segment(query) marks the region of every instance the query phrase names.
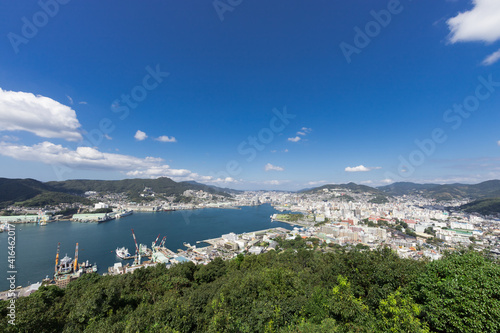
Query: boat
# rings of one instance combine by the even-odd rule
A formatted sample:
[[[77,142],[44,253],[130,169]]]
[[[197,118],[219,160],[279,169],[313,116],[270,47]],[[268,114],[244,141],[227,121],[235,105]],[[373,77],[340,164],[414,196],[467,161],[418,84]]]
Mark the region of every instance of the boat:
[[[71,258],[66,255],[65,256],[65,257],[61,259],[61,260],[58,266],[57,267],[57,273],[60,274],[68,274],[72,272],[73,268],[73,262],[72,258]]]
[[[83,273],[90,273],[97,272],[97,265],[95,262],[93,265],[89,263],[88,259],[87,261],[80,264],[79,269]]]
[[[124,247],[120,248],[117,248],[116,251],[116,255],[121,259],[127,259],[131,258],[131,256],[127,249]]]
[[[133,214],[133,210],[123,211],[123,210],[115,214],[116,219],[128,216]]]
[[[59,257],[60,243],[58,243],[55,265],[54,281],[57,286],[61,288],[65,288],[70,282],[78,278],[83,274],[97,272],[97,264],[91,265],[88,260],[79,264],[78,261],[78,243],[76,244],[75,255],[75,260],[74,260],[66,255],[59,263]]]
[[[115,216],[108,215],[107,212],[102,218],[98,218],[97,223],[101,223],[109,221],[115,219]]]

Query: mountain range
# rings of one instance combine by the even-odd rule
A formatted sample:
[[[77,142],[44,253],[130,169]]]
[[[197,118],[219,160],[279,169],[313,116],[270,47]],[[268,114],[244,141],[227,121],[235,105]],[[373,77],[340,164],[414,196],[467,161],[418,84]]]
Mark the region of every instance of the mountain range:
[[[466,198],[474,200],[488,198],[500,197],[500,180],[491,180],[475,184],[462,184],[458,183],[441,185],[437,184],[419,184],[407,182],[400,182],[385,186],[378,187],[378,189],[389,195],[395,196],[419,194],[426,198],[430,198],[438,200],[467,199]]]
[[[192,181],[176,182],[169,178],[163,177],[155,179],[94,180],[75,180],[40,182],[34,179],[18,179],[0,178],[0,208],[16,203],[26,206],[39,206],[56,204],[64,202],[69,203],[79,202],[89,204],[89,200],[82,196],[86,191],[95,191],[101,193],[127,193],[131,200],[139,199],[145,188],[150,188],[153,192],[167,196],[181,196],[187,190],[201,191],[228,197],[241,191],[202,184]],[[316,193],[324,189],[337,190],[349,190],[354,193],[370,193],[376,197],[381,198],[389,196],[420,195],[425,198],[434,199],[441,201],[459,199],[484,200],[479,202],[477,206],[471,205],[464,207],[470,211],[477,207],[483,211],[494,212],[499,211],[497,203],[500,199],[500,180],[491,180],[475,184],[420,184],[408,182],[399,182],[377,188],[353,183],[343,184],[330,184],[310,189],[298,191],[300,193]]]
[[[202,190],[209,193],[228,197],[230,192],[235,190],[223,189],[194,182],[176,182],[167,177],[163,177],[156,179],[135,179],[113,180],[74,180],[42,182],[32,179],[18,179],[0,178],[0,207],[5,207],[14,203],[18,203],[24,206],[38,206],[53,205],[61,203],[71,203],[78,202],[86,204],[91,202],[82,196],[86,191],[95,191],[101,193],[127,193],[131,200],[140,199],[140,195],[146,187],[150,188],[153,192],[168,196],[181,196],[187,190],[192,190],[197,191]]]

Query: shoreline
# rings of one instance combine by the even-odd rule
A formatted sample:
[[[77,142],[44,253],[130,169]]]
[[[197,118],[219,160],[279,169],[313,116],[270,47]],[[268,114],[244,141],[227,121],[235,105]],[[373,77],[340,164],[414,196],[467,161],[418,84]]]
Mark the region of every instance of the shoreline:
[[[239,210],[243,209],[240,207],[247,207],[260,206],[258,205],[238,205],[240,206],[217,207],[201,207],[179,208],[159,210],[143,210],[145,211],[138,210],[133,213],[157,213],[179,211],[191,210],[208,209],[222,209]],[[45,222],[48,224],[55,222],[66,221],[82,223],[97,223],[95,224],[107,222],[114,219],[106,221],[99,222],[89,221],[75,221],[71,218],[63,218],[65,219],[60,219],[48,221]],[[39,222],[31,221],[21,221],[18,220],[14,221],[9,221],[1,222],[0,224],[6,223],[13,224],[39,224]],[[13,218],[18,217],[25,216],[23,215],[14,215]],[[124,216],[123,219],[128,216]],[[93,213],[88,213],[91,214]]]

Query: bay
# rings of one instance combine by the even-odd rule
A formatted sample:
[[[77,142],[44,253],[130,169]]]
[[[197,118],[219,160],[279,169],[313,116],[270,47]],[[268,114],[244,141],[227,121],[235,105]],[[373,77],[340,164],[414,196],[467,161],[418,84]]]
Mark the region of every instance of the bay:
[[[87,260],[91,263],[97,263],[100,274],[107,272],[107,268],[120,260],[115,254],[115,248],[125,246],[132,255],[136,251],[131,232],[133,227],[138,242],[150,247],[160,233],[160,239],[166,236],[165,246],[175,252],[179,249],[184,249],[184,241],[193,245],[198,241],[219,237],[229,232],[242,233],[277,227],[292,228],[288,224],[270,221],[270,215],[277,212],[272,206],[265,204],[260,206],[244,207],[237,209],[205,209],[182,211],[147,213],[134,213],[133,215],[99,224],[64,221],[50,223],[46,226],[31,224],[16,224],[16,285],[26,285],[40,281],[47,276],[52,277],[53,273],[58,242],[61,242],[60,259],[66,254],[74,259],[76,242],[79,242],[79,262]],[[8,232],[0,233],[0,271],[4,277],[0,277],[0,292],[9,288],[8,281]]]

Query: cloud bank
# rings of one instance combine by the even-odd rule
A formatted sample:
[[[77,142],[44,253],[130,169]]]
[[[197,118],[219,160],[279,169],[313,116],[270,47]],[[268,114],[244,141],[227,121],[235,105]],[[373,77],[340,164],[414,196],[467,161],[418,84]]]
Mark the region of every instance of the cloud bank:
[[[58,102],[50,98],[30,93],[23,92],[5,91],[0,88],[0,131],[24,131],[32,133],[40,137],[47,138],[58,138],[70,141],[77,141],[82,140],[82,136],[78,129],[81,127],[76,115],[76,112],[69,107]]]
[[[450,30],[450,34],[449,38],[452,43],[461,42],[482,41],[490,43],[494,42],[500,39],[500,1],[496,0],[473,0],[474,8],[466,12],[460,13],[456,16],[448,19],[447,23]]]
[[[284,168],[283,167],[275,166],[270,163],[267,163],[264,168],[266,172],[267,171],[284,171]]]
[[[0,143],[0,155],[8,156],[17,160],[40,162],[47,164],[63,166],[69,168],[89,170],[119,171],[124,173],[128,176],[154,178],[163,177],[168,177],[178,181],[193,180],[210,183],[233,183],[237,181],[230,177],[224,178],[217,178],[210,176],[203,176],[186,169],[174,169],[164,163],[164,159],[152,157],[140,158],[132,156],[112,153],[104,153],[95,148],[87,147],[79,147],[75,150],[70,149],[47,141],[31,146],[29,146],[2,141]]]
[[[157,141],[164,142],[173,143],[177,142],[176,138],[172,136],[172,137],[167,136],[163,135],[165,136],[161,136],[155,139]]]
[[[347,172],[367,172],[372,170],[381,169],[381,167],[366,167],[362,165],[358,165],[360,166],[352,167],[346,167],[345,170]]]

